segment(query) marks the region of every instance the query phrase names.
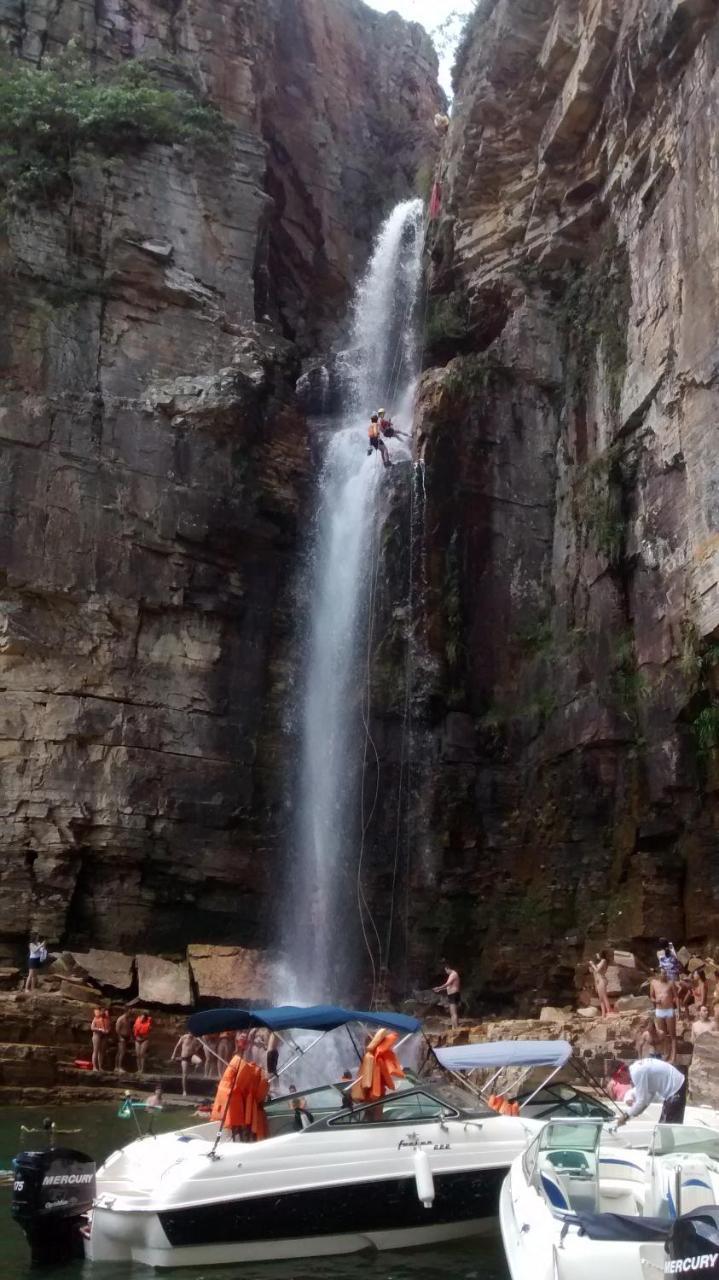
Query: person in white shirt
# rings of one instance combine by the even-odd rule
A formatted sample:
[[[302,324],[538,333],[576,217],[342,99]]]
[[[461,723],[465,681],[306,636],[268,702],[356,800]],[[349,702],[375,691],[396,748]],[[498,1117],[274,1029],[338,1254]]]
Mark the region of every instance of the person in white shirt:
[[[35,990],[37,986],[37,972],[47,959],[47,950],[45,940],[35,933],[30,938],[28,953],[28,971],[24,990],[29,991]]]
[[[656,1058],[645,1058],[631,1064],[628,1068],[630,1087],[627,1091],[618,1078],[620,1072],[613,1070],[607,1091],[617,1100],[621,1100],[628,1109],[617,1121],[618,1125],[626,1124],[629,1119],[642,1114],[651,1103],[661,1101],[663,1105],[659,1122],[669,1124],[679,1124],[683,1122],[686,1103],[686,1079],[674,1065]],[[625,1065],[614,1063],[615,1068]]]

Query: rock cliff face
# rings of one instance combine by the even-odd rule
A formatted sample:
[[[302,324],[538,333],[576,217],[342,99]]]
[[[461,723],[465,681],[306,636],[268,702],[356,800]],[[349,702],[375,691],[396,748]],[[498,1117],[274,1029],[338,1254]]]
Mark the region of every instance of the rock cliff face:
[[[583,946],[624,940],[649,955],[652,937],[665,933],[710,946],[719,942],[717,763],[719,627],[716,425],[719,414],[719,232],[715,138],[719,120],[719,16],[711,0],[487,0],[479,4],[460,51],[458,95],[441,166],[444,208],[434,231],[426,364],[417,430],[427,501],[412,546],[416,599],[412,626],[414,735],[410,773],[414,842],[407,931],[408,969],[419,976],[444,952],[463,968],[467,987],[493,1001],[571,994],[571,972]],[[397,708],[380,698],[390,761],[384,780],[386,798],[396,794],[399,764]],[[407,552],[406,525],[397,517],[396,532]],[[375,871],[385,874],[378,842]]]
[[[11,943],[37,926],[55,943],[179,951],[190,941],[264,942],[281,822],[282,775],[288,745],[279,715],[287,685],[293,565],[310,472],[305,424],[293,399],[300,352],[336,323],[375,228],[394,197],[408,193],[417,167],[432,148],[436,61],[422,30],[371,12],[356,0],[142,0],[135,4],[89,0],[0,0],[0,35],[18,56],[41,66],[75,37],[97,66],[141,56],[171,85],[191,83],[221,110],[228,127],[223,156],[180,145],[126,148],[114,164],[93,163],[76,174],[72,193],[9,214],[0,241],[4,304],[0,324],[4,387],[0,418],[2,503],[0,612],[1,726],[0,942]]]

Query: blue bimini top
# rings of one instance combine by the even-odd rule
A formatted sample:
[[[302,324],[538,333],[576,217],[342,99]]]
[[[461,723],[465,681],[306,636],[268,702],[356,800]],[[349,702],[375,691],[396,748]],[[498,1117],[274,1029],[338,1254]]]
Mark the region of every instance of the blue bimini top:
[[[524,1067],[541,1066],[561,1068],[571,1057],[573,1050],[569,1042],[563,1040],[549,1041],[518,1040],[477,1043],[468,1045],[437,1048],[434,1053],[442,1066],[453,1071],[469,1071],[479,1069],[496,1069],[518,1066]]]
[[[264,1027],[278,1031],[293,1029],[323,1032],[330,1031],[350,1023],[361,1023],[409,1034],[420,1030],[422,1024],[418,1019],[391,1011],[387,1012],[347,1010],[339,1007],[319,1005],[306,1007],[292,1006],[281,1006],[261,1009],[221,1008],[193,1014],[188,1020],[188,1030],[198,1036],[218,1033],[224,1031],[243,1030],[254,1027]]]

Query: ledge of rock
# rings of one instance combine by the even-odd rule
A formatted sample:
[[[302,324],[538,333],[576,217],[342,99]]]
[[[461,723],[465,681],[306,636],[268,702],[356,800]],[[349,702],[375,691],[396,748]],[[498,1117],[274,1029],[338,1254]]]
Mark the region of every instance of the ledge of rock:
[[[256,1006],[271,1001],[273,985],[273,967],[266,952],[238,947],[192,944],[187,949],[188,958],[200,1000],[230,1000],[244,1002]]]
[[[77,967],[82,973],[102,986],[110,987],[121,992],[129,991],[133,982],[134,957],[119,952],[94,949],[87,952],[68,952]]]
[[[176,1007],[190,1007],[193,1003],[188,963],[182,962],[173,962],[153,955],[138,955],[136,959],[138,976],[138,991],[141,1002]]]

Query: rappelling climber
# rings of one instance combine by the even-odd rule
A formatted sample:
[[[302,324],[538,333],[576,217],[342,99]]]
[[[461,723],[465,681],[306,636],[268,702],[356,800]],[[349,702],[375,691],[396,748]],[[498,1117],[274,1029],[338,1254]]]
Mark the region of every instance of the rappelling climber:
[[[386,409],[378,409],[379,428],[382,436],[389,438],[396,437],[406,437],[407,433],[399,431],[393,424],[391,419],[386,416]]]
[[[368,456],[371,454],[373,449],[380,452],[385,467],[391,466],[388,451],[380,432],[379,419],[377,414],[373,414],[370,423],[368,431],[368,439],[369,443]]]

